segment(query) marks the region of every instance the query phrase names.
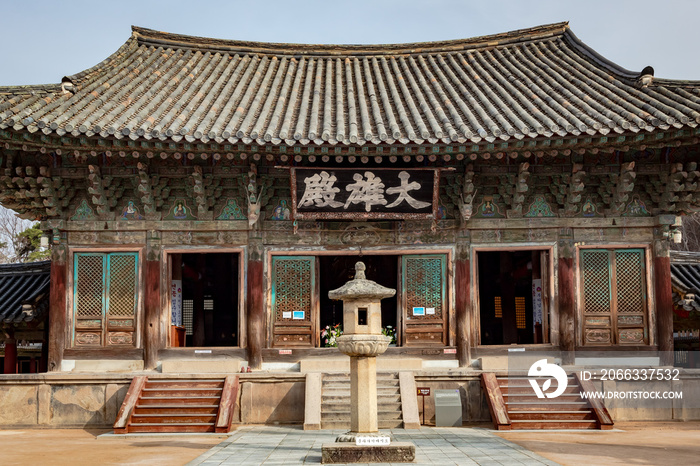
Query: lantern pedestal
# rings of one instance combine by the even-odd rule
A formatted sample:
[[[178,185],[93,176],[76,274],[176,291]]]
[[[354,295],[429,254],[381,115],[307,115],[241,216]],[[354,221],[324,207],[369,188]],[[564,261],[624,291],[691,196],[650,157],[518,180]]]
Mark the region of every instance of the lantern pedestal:
[[[322,449],[322,463],[360,463],[381,462],[385,463],[412,462],[415,457],[415,445],[407,442],[393,442],[390,435],[380,434],[378,428],[376,366],[376,357],[386,351],[391,339],[381,334],[381,309],[380,300],[394,295],[396,290],[386,288],[364,277],[365,264],[357,262],[355,278],[338,289],[329,292],[330,299],[343,299],[343,316],[346,333],[337,339],[339,351],[350,356],[351,400],[351,431],[338,437],[335,444],[323,444]]]

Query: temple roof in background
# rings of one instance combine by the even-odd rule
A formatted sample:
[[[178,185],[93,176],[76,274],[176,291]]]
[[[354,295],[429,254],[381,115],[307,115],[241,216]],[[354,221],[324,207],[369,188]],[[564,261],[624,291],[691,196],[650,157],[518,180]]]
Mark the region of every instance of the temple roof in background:
[[[0,323],[14,324],[42,319],[48,309],[50,274],[50,261],[0,265]]]
[[[569,136],[647,133],[659,130],[695,128],[700,122],[700,82],[666,80],[654,77],[650,66],[641,72],[631,72],[605,59],[580,41],[571,31],[567,23],[560,23],[466,40],[390,45],[297,45],[218,40],[165,33],[136,27],[127,42],[106,60],[55,85],[0,87],[0,128],[14,132],[94,138],[114,138],[140,141],[282,144],[360,144],[472,143]]]
[[[674,302],[680,305],[687,310],[691,310],[700,311],[700,252],[689,252],[671,251],[671,273],[672,285],[674,289]]]

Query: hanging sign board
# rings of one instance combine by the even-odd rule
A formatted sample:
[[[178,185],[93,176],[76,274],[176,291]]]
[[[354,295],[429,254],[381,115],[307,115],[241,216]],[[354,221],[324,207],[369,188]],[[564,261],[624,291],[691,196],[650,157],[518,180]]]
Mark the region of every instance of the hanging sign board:
[[[393,219],[435,219],[438,208],[438,201],[440,169],[336,168],[302,168],[290,167],[292,202],[292,215],[294,219],[365,219],[370,218]]]
[[[171,280],[171,325],[181,326],[183,325],[182,314],[182,280]]]

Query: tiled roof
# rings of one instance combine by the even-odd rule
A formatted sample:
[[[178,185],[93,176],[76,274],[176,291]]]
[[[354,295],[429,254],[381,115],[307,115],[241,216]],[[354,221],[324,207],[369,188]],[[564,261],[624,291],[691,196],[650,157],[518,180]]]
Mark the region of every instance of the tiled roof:
[[[41,319],[48,309],[50,273],[50,261],[28,263],[0,265],[0,323],[18,323]],[[29,312],[23,312],[23,304],[30,304]]]
[[[654,79],[652,69],[632,73],[610,62],[579,41],[566,22],[473,39],[414,44],[337,46],[258,43],[209,39],[170,34],[134,27],[132,37],[108,59],[84,72],[64,78],[61,85],[0,87],[0,128],[49,134],[142,140],[232,143],[337,144],[446,143],[622,133],[697,126],[700,121],[700,82]]]
[[[688,310],[700,311],[700,252],[696,253],[682,253],[672,252],[671,257],[671,277],[674,290],[674,301],[677,302],[684,298],[686,299],[682,306]]]

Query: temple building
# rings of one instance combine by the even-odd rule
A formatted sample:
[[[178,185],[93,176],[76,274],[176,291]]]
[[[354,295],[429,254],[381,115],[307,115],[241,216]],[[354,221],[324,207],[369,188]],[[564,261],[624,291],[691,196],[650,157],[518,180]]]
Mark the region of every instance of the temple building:
[[[604,349],[659,354],[660,364],[673,364],[673,309],[669,249],[682,215],[700,210],[700,82],[657,78],[652,67],[630,72],[606,59],[577,39],[566,22],[465,40],[387,45],[304,45],[231,41],[185,36],[135,27],[124,45],[98,65],[50,85],[0,87],[0,203],[41,224],[52,247],[48,353],[48,371],[196,371],[216,366],[222,371],[238,372],[240,367],[301,372],[305,361],[323,370],[330,330],[342,321],[342,305],[327,296],[352,278],[356,261],[365,262],[367,278],[398,292],[382,302],[382,325],[397,341],[382,357],[417,361],[415,369],[446,368],[480,369],[479,359],[507,354],[514,347],[553,352],[567,364]]]

